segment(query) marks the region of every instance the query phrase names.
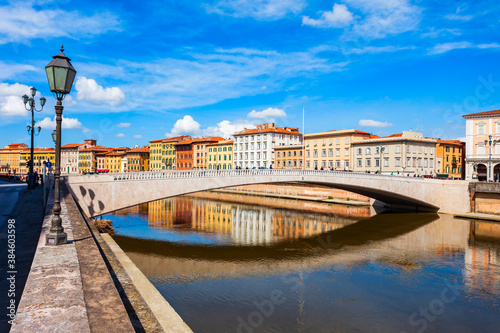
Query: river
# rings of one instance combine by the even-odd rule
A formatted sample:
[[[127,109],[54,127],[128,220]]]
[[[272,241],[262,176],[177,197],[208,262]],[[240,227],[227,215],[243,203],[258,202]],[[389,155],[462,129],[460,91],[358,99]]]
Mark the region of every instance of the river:
[[[367,206],[354,207],[292,200],[224,194],[218,196],[217,200],[188,196],[166,199],[125,209],[104,217],[114,221],[115,231],[114,239],[192,329],[196,332],[497,332],[500,324],[500,223],[495,223],[455,219],[449,215],[427,214],[376,214]]]

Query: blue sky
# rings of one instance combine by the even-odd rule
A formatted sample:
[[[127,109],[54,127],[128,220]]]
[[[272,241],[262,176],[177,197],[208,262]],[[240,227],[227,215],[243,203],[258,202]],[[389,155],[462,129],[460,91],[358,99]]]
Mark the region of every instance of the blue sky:
[[[63,144],[81,142],[86,138],[93,137],[103,146],[130,146],[148,144],[149,140],[180,134],[228,136],[235,131],[273,120],[278,126],[302,127],[302,108],[305,108],[305,133],[354,128],[385,136],[405,130],[421,131],[427,136],[452,139],[465,137],[465,122],[460,115],[500,108],[500,5],[499,1],[321,0],[279,0],[127,1],[94,0],[82,1],[60,0],[0,1],[0,147],[15,142],[30,143],[26,127],[31,116],[24,110],[20,97],[34,85],[48,100],[43,112],[34,114],[43,131],[36,139],[36,146],[48,147],[53,145],[50,135],[54,126],[54,99],[48,88],[44,67],[59,50],[61,43],[78,73],[71,94],[65,99]]]

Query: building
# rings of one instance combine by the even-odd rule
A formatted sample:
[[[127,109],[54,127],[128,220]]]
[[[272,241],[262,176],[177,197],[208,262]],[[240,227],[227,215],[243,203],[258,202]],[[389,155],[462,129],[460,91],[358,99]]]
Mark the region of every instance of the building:
[[[23,143],[11,143],[11,144],[1,149],[0,150],[0,173],[11,174],[15,175],[21,173],[21,169],[20,165],[21,161],[21,152],[29,146]]]
[[[99,173],[106,169],[105,156],[104,155],[114,150],[111,148],[100,146],[92,146],[94,147],[84,148],[79,150],[79,173],[90,173],[99,172],[96,170],[100,170]],[[99,163],[97,162],[99,157]]]
[[[274,148],[274,158],[275,162],[274,167],[277,169],[303,169],[303,162],[304,158],[303,154],[304,150],[304,145],[293,145],[291,146],[278,146]]]
[[[402,174],[412,176],[425,176],[423,175],[435,176],[436,172],[435,168],[436,162],[436,150],[437,140],[423,137],[421,133],[405,131],[402,133],[393,135],[386,137],[379,137],[352,142],[351,147],[354,154],[354,162],[353,170],[356,172],[381,172],[384,174]]]
[[[441,176],[456,179],[464,179],[465,172],[464,167],[464,159],[463,161],[464,149],[465,144],[459,140],[438,140],[436,154],[436,174]]]
[[[126,166],[126,171],[128,172],[149,171],[149,163],[150,147],[144,147],[142,148],[135,148],[127,151],[126,156],[127,161]]]
[[[150,143],[150,162],[149,167],[151,171],[174,170],[176,169],[176,156],[175,143],[186,140],[192,138],[186,135],[182,136],[161,139],[149,141]]]
[[[367,139],[371,137],[370,133],[365,132],[352,129],[346,130],[334,130],[325,132],[305,134],[304,138],[305,144],[305,169],[324,169],[349,170],[353,169],[354,154],[351,148],[351,144],[356,141]]]
[[[174,143],[176,154],[176,170],[193,170],[193,153],[192,140],[190,137],[189,139]]]
[[[61,146],[61,173],[64,174],[79,173],[79,150],[85,148],[96,147],[96,139],[87,139],[82,143],[76,143],[68,144]]]
[[[51,162],[55,168],[55,148],[35,148],[33,157],[34,157],[33,171],[36,172],[41,173],[43,169],[43,162]],[[25,174],[29,173],[29,163],[31,156],[30,148],[24,148],[21,153],[20,162],[20,173]]]
[[[193,139],[192,145],[193,155],[193,170],[205,170],[208,168],[207,163],[207,154],[208,152],[206,146],[215,143],[222,141],[225,141],[225,139],[221,137],[205,137],[197,139]]]
[[[233,140],[224,140],[216,143],[208,144],[206,145],[207,151],[207,162],[208,170],[224,170],[233,169]]]
[[[105,154],[105,168],[106,172],[116,173],[121,172],[122,172],[123,168],[122,165],[122,161],[123,157],[127,155],[127,150],[121,149],[119,150],[114,150]]]
[[[298,128],[280,127],[276,127],[274,123],[259,124],[255,129],[245,129],[239,132],[233,134],[234,138],[234,166],[241,168],[268,168],[274,165],[274,148],[279,146],[300,145],[302,142],[302,134],[299,133]]]
[[[490,175],[489,180],[500,181],[500,144],[490,147],[489,143],[491,135],[491,141],[500,140],[500,110],[495,110],[491,111],[481,112],[462,116],[466,119],[466,180],[476,179],[483,181],[488,180],[488,169],[490,169]],[[491,158],[491,170],[490,167],[490,156]]]

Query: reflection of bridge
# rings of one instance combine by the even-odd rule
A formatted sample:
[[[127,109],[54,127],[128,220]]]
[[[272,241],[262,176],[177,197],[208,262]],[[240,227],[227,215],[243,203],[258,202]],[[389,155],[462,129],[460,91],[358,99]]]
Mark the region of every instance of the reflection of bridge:
[[[72,176],[66,176],[67,182],[73,195],[87,216],[92,217],[142,203],[185,194],[226,187],[253,184],[295,182],[299,182],[323,185],[346,190],[364,195],[388,204],[415,207],[425,210],[449,213],[464,213],[470,210],[468,182],[460,181],[425,179],[400,176],[393,176],[343,172],[307,170],[253,170],[193,171],[146,172]]]

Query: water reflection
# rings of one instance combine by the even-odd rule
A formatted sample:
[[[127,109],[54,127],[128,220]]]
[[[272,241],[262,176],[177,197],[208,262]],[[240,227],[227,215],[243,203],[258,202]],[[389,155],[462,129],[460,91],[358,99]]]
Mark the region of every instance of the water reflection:
[[[114,215],[118,230],[115,240],[192,328],[196,332],[330,332],[334,331],[393,332],[497,331],[500,312],[500,224],[456,219],[448,215],[426,214],[383,214],[367,218],[366,208],[356,219],[353,214],[333,215],[324,212],[332,208],[327,206],[311,212],[294,201],[288,202],[295,210],[274,208],[267,202],[261,206],[190,198],[177,198],[130,209],[125,215]],[[266,317],[256,304],[266,304],[274,293],[280,293],[283,302],[273,304],[273,314]],[[456,295],[450,303],[438,302],[449,286],[456,286]],[[434,313],[432,307],[439,303],[445,307]],[[431,321],[420,313],[429,310]],[[262,317],[250,317],[254,313]]]

